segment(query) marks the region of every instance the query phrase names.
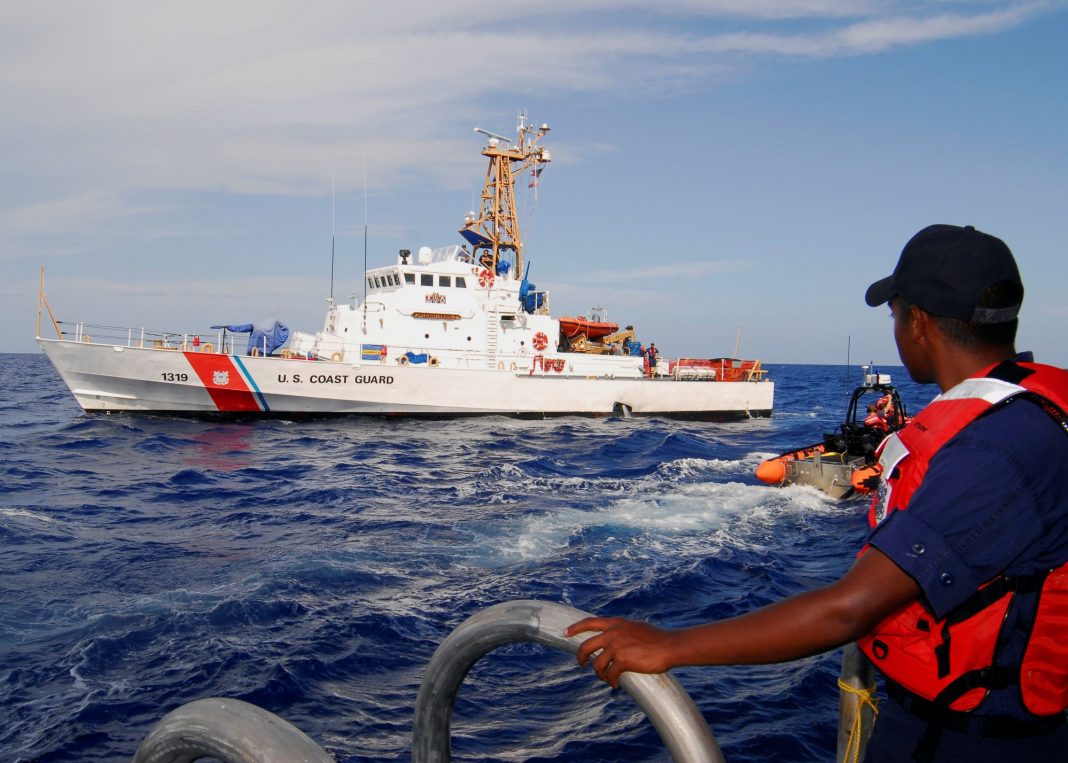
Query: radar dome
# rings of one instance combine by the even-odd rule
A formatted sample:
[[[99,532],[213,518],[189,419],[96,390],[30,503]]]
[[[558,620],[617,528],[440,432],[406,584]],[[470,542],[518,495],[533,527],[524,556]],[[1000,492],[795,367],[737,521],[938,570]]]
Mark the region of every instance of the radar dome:
[[[431,263],[432,257],[432,249],[428,246],[424,246],[419,249],[418,256],[420,265],[427,265]]]

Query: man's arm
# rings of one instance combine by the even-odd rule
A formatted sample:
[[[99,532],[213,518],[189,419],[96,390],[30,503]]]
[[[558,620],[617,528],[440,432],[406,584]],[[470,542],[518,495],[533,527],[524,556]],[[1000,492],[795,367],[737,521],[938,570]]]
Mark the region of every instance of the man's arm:
[[[879,621],[921,595],[919,585],[884,554],[870,547],[843,578],[828,586],[801,594],[737,617],[680,630],[665,630],[643,623],[617,618],[587,618],[566,628],[565,637],[589,631],[603,631],[582,643],[576,657],[581,666],[596,652],[591,664],[598,676],[616,688],[622,672],[659,673],[675,667],[690,665],[757,664],[781,662],[821,653],[850,642],[868,633]]]

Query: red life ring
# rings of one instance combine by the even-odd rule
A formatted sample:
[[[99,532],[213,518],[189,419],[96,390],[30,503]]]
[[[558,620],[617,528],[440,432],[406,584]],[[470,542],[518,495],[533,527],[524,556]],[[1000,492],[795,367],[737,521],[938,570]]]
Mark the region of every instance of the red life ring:
[[[532,342],[535,349],[540,351],[545,349],[548,345],[548,336],[543,332],[538,331],[534,336]]]
[[[494,281],[494,274],[488,269],[483,268],[478,275],[479,284],[483,287],[489,287],[493,285]]]
[[[384,362],[387,356],[387,346],[385,345],[381,345],[380,353],[382,362],[383,360]]]

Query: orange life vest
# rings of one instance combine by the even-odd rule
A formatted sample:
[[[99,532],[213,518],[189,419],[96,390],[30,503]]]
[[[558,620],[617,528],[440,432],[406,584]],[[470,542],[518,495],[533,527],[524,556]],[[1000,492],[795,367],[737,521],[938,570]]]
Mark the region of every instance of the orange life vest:
[[[884,430],[888,430],[888,426],[886,420],[876,412],[868,414],[863,423],[867,427]]]
[[[997,576],[939,621],[917,600],[884,619],[857,644],[889,679],[937,706],[957,711],[975,710],[992,690],[1019,684],[1025,709],[1038,716],[1054,715],[1068,708],[1068,551],[1060,567],[1021,577]],[[1028,395],[1068,431],[1068,372],[1041,364],[1008,362],[989,368],[940,395],[899,432],[889,436],[881,446],[882,481],[872,503],[868,521],[874,527],[894,511],[904,510],[925,476],[931,458],[945,444],[979,416],[1017,396]],[[1038,609],[1021,665],[1013,668],[996,665],[1000,631],[1016,593],[1039,593]]]

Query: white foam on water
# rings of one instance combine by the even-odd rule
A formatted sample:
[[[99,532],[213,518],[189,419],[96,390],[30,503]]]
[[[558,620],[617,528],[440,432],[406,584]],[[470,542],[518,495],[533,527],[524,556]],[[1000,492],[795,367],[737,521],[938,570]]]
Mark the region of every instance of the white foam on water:
[[[777,454],[749,453],[741,459],[718,459],[684,458],[662,463],[651,473],[637,477],[535,476],[528,476],[517,468],[503,468],[493,481],[497,490],[504,484],[517,495],[575,495],[592,493],[610,496],[639,496],[651,493],[662,493],[666,488],[679,483],[699,482],[707,483],[716,479],[735,477],[741,472],[751,474],[762,461]],[[467,497],[478,492],[480,486],[471,482],[457,487],[462,496]],[[494,497],[504,499],[498,492]]]
[[[665,534],[690,533],[718,528],[731,517],[739,513],[761,509],[766,497],[759,489],[736,482],[722,483],[705,483],[675,486],[674,490],[652,497],[621,500],[599,512],[598,524],[643,529],[652,529]]]
[[[527,516],[510,521],[491,522],[482,532],[480,563],[492,565],[541,560],[567,552],[577,536],[596,530],[601,543],[615,546],[616,553],[625,553],[628,546],[640,544],[642,552],[709,553],[725,547],[748,550],[760,549],[773,540],[784,517],[801,515],[825,516],[858,511],[854,502],[837,502],[814,487],[797,485],[781,488],[736,482],[676,482],[679,478],[708,477],[721,470],[736,475],[740,469],[753,470],[770,454],[751,452],[738,461],[683,459],[662,465],[656,474],[634,480],[622,480],[610,491],[602,479],[565,478],[560,480],[529,480],[529,488],[551,488],[561,495],[595,492],[607,498],[604,507],[596,510],[564,508]]]
[[[782,411],[776,410],[774,415],[777,420],[792,419],[813,419],[823,416],[823,406],[816,406],[815,409],[807,411]]]
[[[19,508],[8,507],[0,508],[0,516],[7,517],[32,519],[44,523],[54,523],[55,519],[42,514]]]
[[[706,478],[709,476],[736,475],[742,463],[738,460],[718,459],[684,458],[661,464],[657,471],[658,475],[674,479]]]
[[[816,512],[837,513],[844,510],[847,504],[835,501],[826,493],[811,485],[794,484],[780,489],[792,504],[800,508]]]
[[[769,458],[775,458],[781,455],[780,453],[768,451],[755,451],[746,455],[742,460],[743,463],[758,465]]]
[[[791,509],[792,497],[781,491],[734,482],[664,486],[656,493],[628,496],[613,500],[601,510],[564,509],[523,518],[510,527],[508,522],[495,526],[492,541],[497,563],[536,560],[565,552],[575,536],[591,530],[600,530],[603,544],[651,544],[687,545],[692,541],[700,544],[706,552],[710,545],[728,544],[748,548],[762,544],[751,540],[765,533],[754,531],[753,524],[763,526],[774,522],[776,516]],[[811,507],[811,497],[804,495],[804,502]]]

